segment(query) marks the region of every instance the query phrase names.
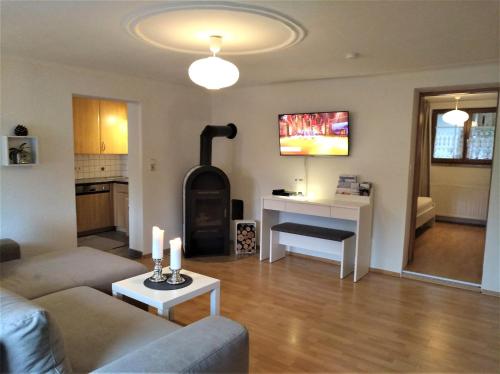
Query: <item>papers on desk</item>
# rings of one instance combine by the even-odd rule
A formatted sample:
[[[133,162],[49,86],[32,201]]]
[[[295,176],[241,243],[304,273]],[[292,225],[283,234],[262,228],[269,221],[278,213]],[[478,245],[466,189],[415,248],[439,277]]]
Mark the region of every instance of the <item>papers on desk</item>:
[[[337,187],[336,192],[337,195],[343,195],[370,196],[371,190],[371,182],[358,182],[358,177],[355,175],[340,175],[339,178]]]

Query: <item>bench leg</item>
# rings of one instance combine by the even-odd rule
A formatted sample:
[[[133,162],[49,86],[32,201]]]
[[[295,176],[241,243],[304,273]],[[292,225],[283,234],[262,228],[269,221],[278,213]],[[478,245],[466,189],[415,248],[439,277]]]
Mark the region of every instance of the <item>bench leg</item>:
[[[342,243],[342,256],[341,265],[340,278],[342,279],[354,271],[355,257],[355,245],[356,243],[355,236],[351,236],[350,238],[345,239]]]
[[[279,241],[279,233],[272,230],[270,230],[270,254],[269,259],[270,263],[274,262],[283,258],[286,254],[286,250],[285,246],[280,244]]]

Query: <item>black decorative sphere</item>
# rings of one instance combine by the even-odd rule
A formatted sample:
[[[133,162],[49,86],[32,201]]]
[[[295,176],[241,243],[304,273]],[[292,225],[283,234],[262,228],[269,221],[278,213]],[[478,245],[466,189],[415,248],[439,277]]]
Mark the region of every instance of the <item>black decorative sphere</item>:
[[[27,136],[28,134],[28,129],[24,126],[19,124],[15,127],[14,132],[14,134],[17,136]]]

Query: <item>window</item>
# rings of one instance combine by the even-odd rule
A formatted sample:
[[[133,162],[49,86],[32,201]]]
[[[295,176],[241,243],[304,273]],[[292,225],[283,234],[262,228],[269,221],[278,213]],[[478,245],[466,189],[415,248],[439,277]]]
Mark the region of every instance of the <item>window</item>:
[[[466,111],[469,115],[469,119],[461,126],[452,125],[443,121],[442,116],[450,109],[433,111],[433,123],[432,163],[439,163],[468,164],[490,164],[493,156],[493,152],[496,122],[496,108],[485,108],[481,109],[460,109]]]

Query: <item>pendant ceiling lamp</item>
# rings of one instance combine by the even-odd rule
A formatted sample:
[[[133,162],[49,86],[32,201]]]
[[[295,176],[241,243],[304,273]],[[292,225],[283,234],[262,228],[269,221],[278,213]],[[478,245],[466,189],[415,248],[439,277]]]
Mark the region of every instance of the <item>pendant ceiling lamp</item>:
[[[209,89],[220,89],[234,85],[239,80],[239,69],[232,63],[216,56],[216,54],[221,50],[222,38],[221,36],[210,36],[210,51],[214,54],[212,56],[194,61],[190,66],[188,72],[190,79],[196,84]]]
[[[456,98],[455,96],[456,104],[455,109],[447,112],[443,114],[443,119],[446,123],[451,124],[457,126],[463,126],[465,121],[469,120],[469,115],[466,111],[458,110],[458,102],[460,98],[458,95]]]

